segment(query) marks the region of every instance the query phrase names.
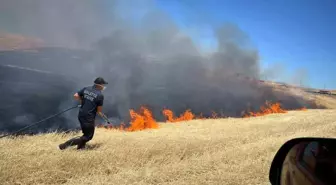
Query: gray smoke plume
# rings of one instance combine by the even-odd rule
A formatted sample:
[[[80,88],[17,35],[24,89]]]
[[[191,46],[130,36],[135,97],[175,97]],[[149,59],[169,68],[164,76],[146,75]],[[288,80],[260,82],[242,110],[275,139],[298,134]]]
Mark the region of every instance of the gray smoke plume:
[[[82,47],[87,47],[93,42],[109,32],[108,26],[114,24],[112,14],[107,9],[108,7],[113,5],[114,1],[110,1],[72,0],[71,1],[65,0],[1,0],[0,3],[0,30],[6,30],[10,32],[19,33],[40,38],[47,42],[49,44],[56,46],[64,46],[74,48]]]
[[[292,83],[294,85],[299,86],[306,87],[307,83],[309,78],[308,73],[305,69],[301,68],[302,69],[297,69],[294,73],[291,79],[290,78],[290,83]]]
[[[261,72],[260,77],[265,80],[275,81],[279,82],[283,82],[289,84],[302,87],[308,87],[309,77],[308,71],[304,68],[300,68],[295,70],[291,73],[286,67],[284,64],[278,63],[274,63],[266,68]]]
[[[263,70],[260,75],[260,76],[263,80],[278,81],[284,78],[285,73],[286,71],[286,67],[281,63],[274,63],[270,65],[269,65],[265,68]]]
[[[154,9],[147,12],[135,21],[125,16],[134,13],[120,1],[61,0],[57,1],[41,0],[0,0],[0,30],[41,38],[50,46],[58,47],[39,48],[36,52],[28,53],[23,51],[1,52],[0,57],[1,65],[12,65],[45,71],[49,71],[53,74],[40,73],[16,68],[9,72],[8,66],[0,68],[1,88],[2,100],[7,108],[3,106],[0,113],[3,118],[0,126],[1,130],[8,131],[21,127],[24,123],[28,124],[76,103],[72,99],[73,92],[86,85],[91,85],[94,78],[98,76],[104,77],[110,84],[105,92],[104,110],[108,116],[113,117],[117,120],[129,121],[129,109],[145,105],[151,109],[158,120],[164,119],[161,113],[162,108],[171,108],[177,115],[189,108],[197,114],[203,113],[204,117],[211,115],[211,110],[229,116],[241,116],[244,110],[255,110],[267,101],[280,101],[287,108],[312,107],[316,105],[301,100],[300,98],[274,92],[272,88],[261,85],[250,79],[258,79],[260,75],[259,56],[257,50],[249,47],[249,39],[235,24],[226,24],[215,30],[218,48],[215,52],[209,54],[202,51],[194,44],[192,38],[184,34],[172,20],[164,13]],[[76,112],[72,111],[54,120],[33,129],[41,131],[72,128],[77,126]]]

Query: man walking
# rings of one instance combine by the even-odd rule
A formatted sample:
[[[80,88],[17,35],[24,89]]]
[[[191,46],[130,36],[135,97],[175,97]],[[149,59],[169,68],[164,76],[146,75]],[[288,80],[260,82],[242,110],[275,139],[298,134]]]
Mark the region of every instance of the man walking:
[[[66,149],[67,147],[77,145],[77,149],[81,149],[85,148],[86,143],[92,139],[94,134],[95,128],[95,120],[97,112],[103,119],[108,120],[106,116],[102,112],[102,108],[104,100],[104,96],[101,92],[106,88],[104,86],[108,84],[103,78],[99,77],[95,79],[93,86],[86,87],[74,94],[74,98],[79,101],[81,105],[79,111],[78,118],[82,130],[83,136],[71,139],[59,145],[59,148],[62,150]]]

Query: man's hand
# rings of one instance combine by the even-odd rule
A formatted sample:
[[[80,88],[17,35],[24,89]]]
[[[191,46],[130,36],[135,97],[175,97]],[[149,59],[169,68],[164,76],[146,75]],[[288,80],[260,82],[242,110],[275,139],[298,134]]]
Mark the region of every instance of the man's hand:
[[[82,100],[80,95],[77,93],[74,94],[74,99],[79,101],[80,103],[81,104],[82,104]]]
[[[97,112],[99,116],[103,118],[108,124],[111,124],[109,120],[105,114],[103,113],[102,112],[102,106],[98,106],[97,108]]]
[[[105,116],[102,112],[98,112],[99,115],[109,124],[111,124],[109,120],[106,115]]]
[[[81,98],[78,93],[76,93],[75,92],[74,97],[76,100],[81,100]]]

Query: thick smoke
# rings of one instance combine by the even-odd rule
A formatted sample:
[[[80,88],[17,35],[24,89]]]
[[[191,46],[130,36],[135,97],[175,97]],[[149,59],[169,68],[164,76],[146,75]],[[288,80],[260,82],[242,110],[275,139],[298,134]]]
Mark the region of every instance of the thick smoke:
[[[4,30],[16,33],[20,33],[31,36],[43,39],[48,44],[56,46],[64,46],[74,48],[79,48],[87,47],[102,36],[108,34],[110,25],[111,27],[114,23],[113,14],[109,12],[107,8],[114,5],[114,0],[110,1],[72,0],[56,0],[58,1],[50,0],[0,0],[0,30]]]
[[[50,46],[58,46],[62,48],[40,48],[37,53],[11,52],[1,52],[0,59],[3,65],[9,64],[49,71],[53,74],[42,74],[25,70],[9,72],[7,68],[1,68],[1,89],[6,106],[14,105],[12,109],[2,107],[1,116],[5,117],[4,121],[0,123],[0,129],[8,131],[37,120],[54,113],[75,103],[71,98],[73,93],[84,85],[90,85],[96,76],[103,76],[110,84],[105,92],[105,109],[106,114],[117,119],[129,120],[129,109],[145,105],[152,109],[156,118],[162,120],[161,108],[169,108],[178,114],[189,108],[197,114],[210,115],[213,110],[228,116],[241,116],[244,110],[258,108],[267,101],[281,101],[286,108],[298,108],[302,106],[314,106],[297,98],[275,92],[269,87],[261,85],[250,79],[258,79],[260,75],[259,55],[257,50],[249,47],[249,39],[240,29],[233,24],[226,24],[215,30],[218,48],[215,52],[209,54],[202,51],[194,44],[192,38],[183,33],[178,27],[167,15],[157,10],[149,11],[135,21],[123,16],[132,13],[130,9],[122,7],[123,12],[122,16],[114,12],[120,12],[120,1],[100,1],[80,0],[74,1],[20,0],[0,0],[0,30],[34,36],[42,39]],[[70,112],[62,117],[39,127],[40,130],[73,128],[76,124],[76,112]],[[64,49],[70,47],[78,50]],[[18,77],[18,73],[25,74]],[[18,85],[23,82],[27,85]]]

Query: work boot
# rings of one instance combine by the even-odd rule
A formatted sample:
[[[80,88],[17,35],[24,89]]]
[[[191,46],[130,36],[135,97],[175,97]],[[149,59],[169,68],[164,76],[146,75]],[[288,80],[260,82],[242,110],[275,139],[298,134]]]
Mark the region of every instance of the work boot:
[[[67,147],[65,143],[63,143],[59,145],[59,149],[62,150],[66,149]]]
[[[83,142],[82,143],[77,145],[77,150],[81,150],[85,149],[86,144],[87,143]]]
[[[72,139],[71,139],[67,141],[66,142],[59,145],[59,149],[62,150],[63,150],[71,146],[78,145],[82,143],[82,142],[81,138],[74,138]]]

